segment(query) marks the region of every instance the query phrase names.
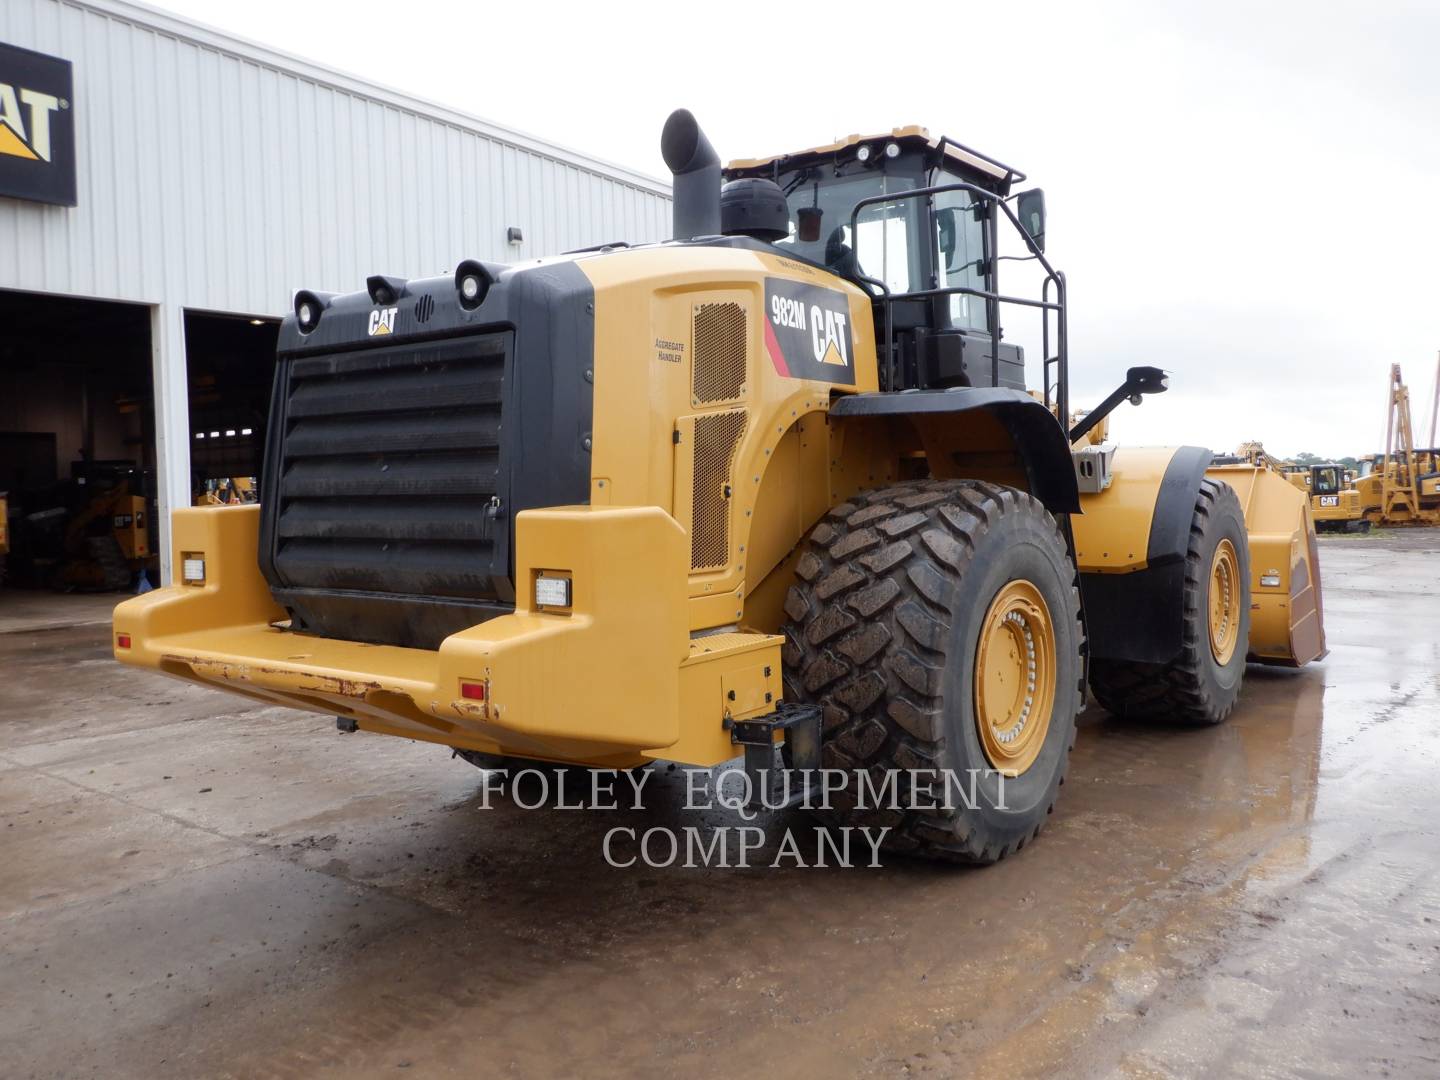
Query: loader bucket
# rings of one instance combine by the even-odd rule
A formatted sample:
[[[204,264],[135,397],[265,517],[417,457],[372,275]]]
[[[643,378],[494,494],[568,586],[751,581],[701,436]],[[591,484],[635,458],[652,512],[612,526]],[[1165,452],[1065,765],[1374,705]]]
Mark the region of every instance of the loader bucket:
[[[1321,579],[1314,526],[1307,496],[1271,469],[1249,465],[1219,465],[1207,469],[1207,476],[1233,487],[1244,509],[1249,539],[1252,578],[1250,660],[1284,666],[1301,666],[1326,654]]]

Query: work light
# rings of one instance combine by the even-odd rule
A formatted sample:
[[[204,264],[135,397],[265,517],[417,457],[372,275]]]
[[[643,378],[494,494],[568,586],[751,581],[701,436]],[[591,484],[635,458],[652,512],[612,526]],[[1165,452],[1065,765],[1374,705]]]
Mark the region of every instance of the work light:
[[[455,275],[455,283],[461,306],[467,310],[473,310],[483,303],[493,279],[491,275],[482,264],[474,260],[466,260],[457,267]]]
[[[315,329],[333,294],[327,293],[316,293],[309,290],[300,290],[294,296],[294,310],[298,326],[302,334],[309,334]]]

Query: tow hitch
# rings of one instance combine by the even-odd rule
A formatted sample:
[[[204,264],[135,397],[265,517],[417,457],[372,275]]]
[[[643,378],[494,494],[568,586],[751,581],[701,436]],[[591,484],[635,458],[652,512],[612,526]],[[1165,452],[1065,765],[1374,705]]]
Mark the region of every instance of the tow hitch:
[[[725,719],[734,743],[744,747],[744,771],[748,780],[750,797],[747,804],[751,808],[776,809],[798,805],[806,801],[810,788],[810,779],[820,768],[821,707],[814,704],[791,704],[781,702],[774,712],[745,720]],[[788,771],[799,774],[801,783],[785,786],[783,795],[775,795],[777,787],[783,784],[786,765],[777,766],[774,753],[780,744],[789,748]],[[777,744],[774,738],[776,732],[783,732],[783,743]]]

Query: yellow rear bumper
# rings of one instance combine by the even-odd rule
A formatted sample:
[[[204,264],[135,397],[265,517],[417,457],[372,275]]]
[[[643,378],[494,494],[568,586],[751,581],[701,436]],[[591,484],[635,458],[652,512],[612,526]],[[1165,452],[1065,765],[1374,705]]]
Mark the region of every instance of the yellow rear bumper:
[[[691,640],[686,623],[687,536],[673,518],[658,508],[569,507],[521,513],[516,520],[517,610],[446,638],[435,651],[336,640],[290,631],[257,566],[259,506],[191,508],[174,513],[174,567],[203,556],[205,582],[175,585],[123,602],[114,613],[115,655],[119,660],[268,701],[350,718],[362,729],[495,753],[621,767],[658,757],[709,766],[735,756],[724,717],[744,718],[770,711],[780,696],[779,636],[735,633]],[[533,578],[540,572],[568,572],[574,584],[569,612],[530,609]],[[461,682],[484,684],[484,701],[462,696]]]

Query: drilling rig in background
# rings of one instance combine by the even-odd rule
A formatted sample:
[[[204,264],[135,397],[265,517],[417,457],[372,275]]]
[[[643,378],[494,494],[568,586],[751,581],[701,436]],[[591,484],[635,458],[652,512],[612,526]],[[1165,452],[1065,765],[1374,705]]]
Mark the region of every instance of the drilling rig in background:
[[[1357,479],[1356,484],[1367,519],[1382,525],[1440,525],[1440,451],[1436,447],[1436,425],[1440,412],[1440,358],[1437,358],[1436,378],[1432,394],[1429,440],[1425,447],[1415,447],[1409,390],[1403,379],[1400,364],[1392,364],[1388,389],[1385,453],[1374,460],[1373,470]]]

